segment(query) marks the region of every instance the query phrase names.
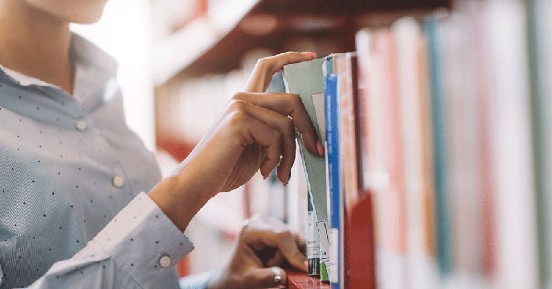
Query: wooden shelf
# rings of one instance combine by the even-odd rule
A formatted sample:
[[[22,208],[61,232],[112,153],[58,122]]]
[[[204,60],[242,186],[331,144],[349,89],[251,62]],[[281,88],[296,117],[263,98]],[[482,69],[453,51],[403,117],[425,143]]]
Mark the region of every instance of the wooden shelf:
[[[323,283],[317,278],[312,277],[308,277],[305,272],[290,271],[286,271],[288,279],[288,289],[330,289],[330,284]]]
[[[441,7],[449,8],[452,0],[365,0],[343,1],[317,0],[241,0],[239,1],[228,1],[228,5],[211,10],[206,17],[195,20],[170,36],[154,49],[154,80],[157,86],[176,76],[190,77],[199,76],[209,73],[225,73],[240,67],[242,56],[253,48],[265,48],[278,52],[286,50],[285,44],[290,40],[301,37],[311,39],[316,42],[331,39],[337,43],[331,51],[316,51],[322,54],[330,52],[339,52],[354,49],[354,34],[366,21],[367,13],[377,13],[378,15],[400,11],[425,10]]]

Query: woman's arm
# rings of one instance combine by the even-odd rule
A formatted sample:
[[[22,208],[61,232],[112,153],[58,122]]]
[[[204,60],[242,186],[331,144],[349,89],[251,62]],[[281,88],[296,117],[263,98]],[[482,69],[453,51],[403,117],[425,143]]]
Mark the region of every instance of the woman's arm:
[[[284,184],[288,183],[295,156],[295,130],[299,132],[308,150],[315,155],[323,155],[323,151],[312,123],[298,95],[282,93],[264,93],[274,72],[279,71],[284,65],[313,59],[315,55],[311,53],[288,52],[259,60],[248,84],[248,92],[236,93],[229,102],[225,110],[215,125],[174,173],[151,190],[149,195],[180,229],[184,230],[197,211],[211,198],[220,192],[229,191],[239,187],[247,181],[259,170],[265,178],[276,168],[279,180]]]
[[[79,252],[70,259],[57,262],[38,280],[29,287],[34,289],[73,288],[105,289],[114,288],[158,288],[179,289],[174,265],[193,249],[193,245],[159,208],[145,193],[141,193],[113,218],[111,222]]]
[[[284,183],[288,181],[295,154],[295,130],[299,131],[310,152],[322,154],[315,131],[298,96],[289,94],[236,93],[217,123],[171,177],[162,181],[146,195],[142,193],[125,208],[83,249],[72,258],[55,263],[48,272],[29,287],[37,289],[62,288],[179,288],[173,265],[193,249],[193,245],[182,233],[198,210],[212,197],[222,191],[228,191],[240,186],[248,180],[259,170],[266,177],[277,167],[279,179]],[[268,84],[265,79],[261,85],[251,88],[263,76],[267,77],[286,64],[313,59],[313,54],[285,53],[259,61],[248,85],[249,89],[264,91]],[[266,271],[255,271],[259,274],[235,270],[230,266],[218,276],[213,287],[224,287],[227,281],[235,285],[259,279],[259,275]],[[284,260],[302,270],[301,256],[294,253],[292,258],[288,247],[283,248],[277,247]],[[252,238],[240,238],[236,252],[248,250],[247,241]],[[273,232],[278,239],[289,243],[290,233]],[[235,254],[230,264],[245,261],[240,254]],[[250,236],[257,236],[255,231],[248,230]],[[268,243],[264,245],[271,247],[276,244]],[[266,264],[256,264],[260,268]]]

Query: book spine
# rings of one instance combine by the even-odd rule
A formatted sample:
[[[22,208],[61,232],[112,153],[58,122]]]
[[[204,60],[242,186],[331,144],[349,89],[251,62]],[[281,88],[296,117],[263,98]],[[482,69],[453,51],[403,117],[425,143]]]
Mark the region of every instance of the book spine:
[[[494,171],[491,177],[496,191],[495,205],[496,233],[496,265],[495,272],[497,288],[538,288],[538,266],[535,191],[534,180],[530,106],[530,90],[528,80],[528,54],[526,38],[526,1],[520,0],[499,1],[495,0],[482,2],[483,18],[481,29],[486,37],[482,39],[484,46],[484,66],[489,68],[488,80],[491,104],[488,111],[490,128],[490,160]],[[499,23],[502,19],[508,19],[507,23]]]
[[[422,89],[421,76],[426,71],[420,71],[419,52],[421,43],[426,39],[422,37],[420,25],[412,18],[404,18],[395,22],[391,28],[397,45],[398,83],[399,91],[401,123],[401,131],[403,143],[402,151],[404,178],[407,244],[407,281],[411,289],[422,288],[437,288],[437,277],[436,270],[433,270],[435,263],[427,247],[427,238],[429,231],[426,222],[426,204],[427,198],[425,184],[427,177],[424,173],[425,155],[424,128],[422,112],[422,98],[427,98],[427,93]]]
[[[447,166],[446,159],[445,111],[445,102],[443,94],[441,55],[439,28],[438,20],[434,17],[427,17],[424,22],[424,26],[427,36],[429,52],[428,53],[432,109],[432,129],[433,135],[435,191],[436,209],[435,213],[436,227],[437,253],[439,267],[441,274],[446,274],[451,272],[450,233],[449,226],[449,218],[447,198],[447,185],[446,170]]]
[[[317,219],[313,204],[312,196],[309,190],[308,195],[308,213],[307,242],[307,246],[306,250],[308,263],[308,276],[320,276],[320,266],[319,268],[320,260],[320,240],[319,235],[316,228]]]
[[[539,255],[540,281],[540,288],[552,288],[552,277],[550,273],[552,269],[552,215],[549,210],[552,206],[552,98],[552,35],[550,35],[550,28],[552,24],[552,1],[546,0],[529,1],[529,24],[528,29],[531,77],[531,84],[533,127],[533,153],[536,182],[536,196]]]
[[[330,281],[332,284],[332,288],[339,288],[339,266],[341,257],[339,253],[340,243],[339,233],[341,224],[340,216],[339,212],[340,208],[339,196],[340,192],[339,149],[338,133],[339,135],[338,112],[338,97],[337,92],[338,80],[338,76],[333,74],[325,77],[325,103],[327,154],[329,187],[330,219],[330,249],[332,264],[330,268]]]
[[[326,173],[325,160],[308,152],[305,147],[301,137],[299,135],[297,139],[304,169],[309,197],[308,214],[307,243],[307,255],[309,266],[309,275],[315,276],[320,274],[320,257],[321,249],[325,252],[328,252],[329,248],[321,248],[320,244],[320,237],[316,227],[318,222],[328,222],[327,209],[326,182]],[[321,142],[324,142],[325,135],[321,137],[321,128],[318,122],[314,100],[319,98],[316,96],[323,93],[323,70],[322,67],[324,59],[316,59],[311,61],[287,65],[283,69],[283,75],[286,92],[291,93],[295,93],[299,95],[304,106],[307,111]],[[322,108],[323,106],[323,94],[322,95]]]
[[[326,283],[330,282],[329,269],[330,271],[330,240],[328,227],[327,223],[323,221],[318,221],[316,225],[320,239],[320,252],[319,256],[320,260],[320,281]]]

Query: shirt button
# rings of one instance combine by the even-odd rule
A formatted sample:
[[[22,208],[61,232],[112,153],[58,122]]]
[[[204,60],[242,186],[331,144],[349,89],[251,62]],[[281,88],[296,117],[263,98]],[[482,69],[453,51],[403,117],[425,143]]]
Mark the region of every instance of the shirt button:
[[[167,255],[163,255],[159,260],[159,265],[163,268],[169,267],[171,264],[171,258]]]
[[[119,176],[115,176],[114,178],[113,176],[112,182],[113,186],[117,188],[120,188],[124,186],[124,180],[123,178]]]
[[[87,126],[87,122],[84,120],[80,120],[76,122],[75,126],[77,129],[77,130],[81,131],[81,132],[86,130],[88,125]]]

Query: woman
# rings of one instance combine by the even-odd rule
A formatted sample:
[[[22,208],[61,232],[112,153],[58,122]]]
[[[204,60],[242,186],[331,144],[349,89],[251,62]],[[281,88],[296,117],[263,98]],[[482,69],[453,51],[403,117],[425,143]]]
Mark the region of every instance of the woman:
[[[289,179],[295,153],[294,130],[299,131],[310,152],[322,155],[323,149],[297,95],[264,93],[273,73],[286,64],[313,59],[314,53],[287,53],[260,60],[247,85],[247,93],[236,93],[217,123],[191,154],[170,177],[162,181],[153,158],[124,123],[121,96],[115,81],[116,66],[112,59],[84,39],[70,33],[69,22],[92,23],[99,19],[106,0],[0,0],[0,288],[180,288],[173,265],[193,249],[193,245],[182,233],[198,210],[217,193],[239,187],[258,170],[266,177],[277,166],[278,177],[285,184]],[[283,286],[286,280],[285,272],[276,266],[286,263],[305,271],[305,258],[300,249],[305,244],[299,237],[277,224],[269,224],[256,220],[245,226],[229,262],[220,272],[179,281],[182,288],[261,288]]]

